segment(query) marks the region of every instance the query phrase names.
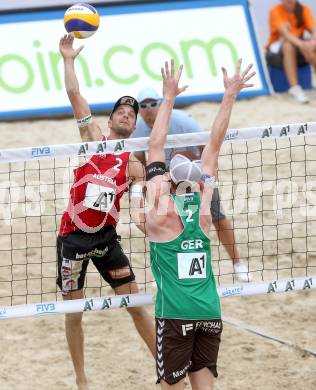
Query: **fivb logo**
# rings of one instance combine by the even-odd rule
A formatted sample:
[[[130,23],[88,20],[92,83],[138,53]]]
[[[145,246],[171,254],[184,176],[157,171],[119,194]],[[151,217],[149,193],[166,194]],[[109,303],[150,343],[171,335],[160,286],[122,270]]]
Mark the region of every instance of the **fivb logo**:
[[[36,310],[37,314],[43,314],[56,313],[56,308],[54,303],[45,303],[41,304],[36,304]]]
[[[41,157],[49,156],[51,153],[50,147],[46,147],[46,146],[44,147],[33,147],[31,151],[32,155],[32,157],[36,158]]]
[[[182,325],[182,330],[183,336],[186,336],[188,331],[194,330],[193,329],[193,323],[189,323],[191,324],[186,324]]]

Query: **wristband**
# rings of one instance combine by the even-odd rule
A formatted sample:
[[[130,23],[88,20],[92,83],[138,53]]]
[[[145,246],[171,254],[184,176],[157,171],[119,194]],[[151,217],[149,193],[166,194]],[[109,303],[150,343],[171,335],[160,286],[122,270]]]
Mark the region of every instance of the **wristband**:
[[[201,179],[204,183],[214,189],[218,187],[218,182],[217,184],[215,176],[211,176],[207,174],[202,174]]]
[[[85,127],[89,125],[92,121],[92,115],[90,114],[82,118],[78,119],[77,120],[77,124],[79,128]]]
[[[160,175],[164,175],[164,174],[166,171],[166,166],[164,162],[158,161],[154,161],[156,162],[153,162],[147,166],[146,167],[146,181],[148,181],[152,179],[154,177]]]

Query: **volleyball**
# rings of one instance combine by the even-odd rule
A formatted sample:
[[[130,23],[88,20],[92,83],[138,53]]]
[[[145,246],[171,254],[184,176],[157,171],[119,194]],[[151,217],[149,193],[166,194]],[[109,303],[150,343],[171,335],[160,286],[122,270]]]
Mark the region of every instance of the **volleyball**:
[[[87,38],[94,34],[97,30],[99,26],[100,18],[98,13],[96,9],[92,6],[88,4],[84,3],[79,3],[73,5],[67,9],[64,15],[64,24],[67,31],[71,35],[76,38],[82,39]]]

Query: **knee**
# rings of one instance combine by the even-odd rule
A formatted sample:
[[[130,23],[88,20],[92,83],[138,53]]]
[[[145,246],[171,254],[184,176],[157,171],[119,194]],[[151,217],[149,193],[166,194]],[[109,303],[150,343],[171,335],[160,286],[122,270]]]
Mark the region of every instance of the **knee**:
[[[148,312],[147,311],[144,307],[132,307],[126,309],[127,311],[134,320],[140,320],[144,318],[149,316]]]
[[[284,54],[290,53],[294,53],[296,56],[296,48],[292,43],[288,41],[284,41],[283,46],[282,44],[282,49]]]
[[[67,327],[76,328],[77,328],[81,327],[82,319],[82,313],[71,313],[65,315],[65,323]]]
[[[309,54],[311,55],[306,55],[305,58],[308,63],[314,66],[316,65],[316,50],[315,50],[311,53]]]

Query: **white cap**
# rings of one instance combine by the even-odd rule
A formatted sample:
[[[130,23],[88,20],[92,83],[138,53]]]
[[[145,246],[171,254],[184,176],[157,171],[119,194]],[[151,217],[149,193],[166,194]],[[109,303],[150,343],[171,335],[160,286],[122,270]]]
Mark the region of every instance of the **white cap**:
[[[140,103],[147,99],[156,100],[160,100],[161,98],[155,89],[154,89],[150,87],[146,87],[140,91],[137,97],[137,101]]]
[[[170,161],[169,171],[172,181],[176,184],[182,181],[194,182],[196,183],[201,180],[202,172],[201,160],[194,160],[192,161],[188,158],[180,154],[176,154]]]

